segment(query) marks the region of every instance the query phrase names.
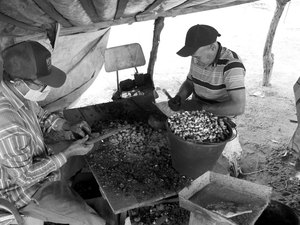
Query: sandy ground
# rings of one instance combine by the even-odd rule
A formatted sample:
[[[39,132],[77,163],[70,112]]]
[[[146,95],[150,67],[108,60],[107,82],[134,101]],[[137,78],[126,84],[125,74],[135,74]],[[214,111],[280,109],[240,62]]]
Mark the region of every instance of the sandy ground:
[[[166,88],[173,96],[177,91],[180,84],[186,77],[189,67],[189,59],[179,57],[175,53],[183,46],[186,32],[194,24],[208,24],[214,26],[222,35],[219,39],[221,44],[237,52],[242,58],[247,69],[246,80],[247,104],[245,113],[238,118],[238,130],[243,150],[243,154],[240,162],[243,172],[252,172],[260,170],[266,165],[266,158],[276,150],[285,150],[296,128],[297,124],[289,120],[297,120],[296,113],[293,86],[300,75],[300,26],[300,20],[296,19],[300,10],[300,1],[292,1],[287,5],[277,29],[272,51],[275,55],[275,59],[270,87],[261,87],[263,75],[262,57],[265,41],[276,6],[276,1],[265,0],[249,4],[187,15],[165,19],[165,26],[162,32],[158,56],[154,73],[155,85]],[[108,47],[137,42],[141,44],[148,62],[152,41],[153,21],[130,25],[123,25],[112,28]],[[116,87],[115,73],[106,73],[103,68],[95,82],[87,92],[76,102],[76,106],[81,106],[109,101],[112,93]],[[268,178],[256,173],[250,179],[258,183],[268,184]],[[120,72],[120,76],[124,79],[128,77],[132,78],[133,70],[125,70]],[[146,72],[147,67],[140,67],[138,72]]]

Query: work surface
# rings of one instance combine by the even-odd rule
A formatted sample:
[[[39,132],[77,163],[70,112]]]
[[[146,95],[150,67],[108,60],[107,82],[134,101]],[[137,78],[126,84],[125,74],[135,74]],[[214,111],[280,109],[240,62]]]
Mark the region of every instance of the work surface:
[[[118,134],[111,137],[99,145],[92,153],[86,157],[90,168],[96,179],[103,196],[106,198],[114,213],[120,213],[132,209],[142,207],[174,195],[179,191],[190,183],[191,179],[177,173],[172,166],[170,151],[168,147],[168,143],[164,131],[157,131],[145,124],[139,123],[134,123],[127,129],[122,131]],[[116,127],[116,124],[111,125]]]

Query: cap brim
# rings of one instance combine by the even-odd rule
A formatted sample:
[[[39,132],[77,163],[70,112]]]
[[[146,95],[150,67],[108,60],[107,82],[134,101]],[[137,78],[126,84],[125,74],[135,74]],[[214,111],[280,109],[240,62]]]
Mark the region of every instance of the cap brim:
[[[179,56],[183,57],[187,57],[192,55],[195,51],[195,49],[187,46],[184,46],[184,47],[180,49],[177,53]]]
[[[52,65],[51,69],[51,73],[49,75],[37,78],[42,82],[42,83],[50,86],[56,88],[60,87],[64,84],[66,79],[66,75],[63,71]]]

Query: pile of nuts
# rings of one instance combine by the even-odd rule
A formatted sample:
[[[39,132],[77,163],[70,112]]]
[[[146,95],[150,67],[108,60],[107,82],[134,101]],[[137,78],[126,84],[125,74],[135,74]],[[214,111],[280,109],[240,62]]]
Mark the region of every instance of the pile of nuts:
[[[144,95],[145,94],[141,91],[137,90],[131,90],[133,91],[122,92],[121,95],[122,98],[129,98],[131,97]]]
[[[158,204],[151,206],[142,207],[133,209],[128,212],[131,222],[132,225],[149,225],[156,224],[169,225],[180,224],[180,225],[184,224],[188,224],[190,215],[189,211],[179,206],[179,202],[177,201],[175,202],[170,202]]]
[[[135,122],[134,124],[130,124],[130,128],[123,130],[109,138],[109,141],[116,149],[121,148],[126,151],[123,152],[132,156],[133,153],[135,153],[140,157],[144,157],[140,153],[148,149],[159,151],[160,148],[166,146],[167,142],[166,138],[162,138],[162,130],[155,130],[146,124],[139,122]],[[112,127],[121,127],[129,124],[125,121],[124,125],[117,122],[111,122],[109,126]]]
[[[215,116],[211,113],[204,110],[199,111],[189,111],[179,112],[175,114],[168,119],[168,124],[171,131],[177,136],[187,141],[190,141],[196,143],[218,143],[227,140],[230,136],[230,132],[223,118]]]
[[[163,193],[177,191],[190,184],[191,179],[179,174],[172,166],[171,157],[166,136],[163,130],[153,130],[148,124],[140,122],[129,123],[126,121],[114,121],[105,125],[105,129],[102,125],[102,132],[114,128],[120,128],[127,124],[127,129],[122,130],[118,133],[104,140],[98,150],[89,155],[89,165],[93,168],[94,174],[101,182],[102,187],[110,191],[114,191],[116,195],[120,194],[125,195],[134,195],[137,199],[142,198],[146,195],[152,196],[158,193]]]

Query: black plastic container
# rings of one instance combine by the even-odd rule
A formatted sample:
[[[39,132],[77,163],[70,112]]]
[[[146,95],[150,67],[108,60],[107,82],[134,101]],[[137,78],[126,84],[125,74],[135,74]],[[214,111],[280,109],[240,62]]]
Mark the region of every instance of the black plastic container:
[[[172,166],[180,173],[195,179],[203,174],[208,171],[212,170],[223,151],[227,142],[231,140],[237,136],[233,132],[232,128],[228,123],[227,125],[230,133],[226,140],[218,143],[194,143],[183,139],[177,136],[171,131],[168,122],[167,124],[167,133],[171,154],[172,162]]]
[[[299,225],[300,223],[299,217],[293,209],[286,205],[277,201],[273,200],[271,200],[271,201],[267,207],[263,212],[255,223],[255,225]]]

